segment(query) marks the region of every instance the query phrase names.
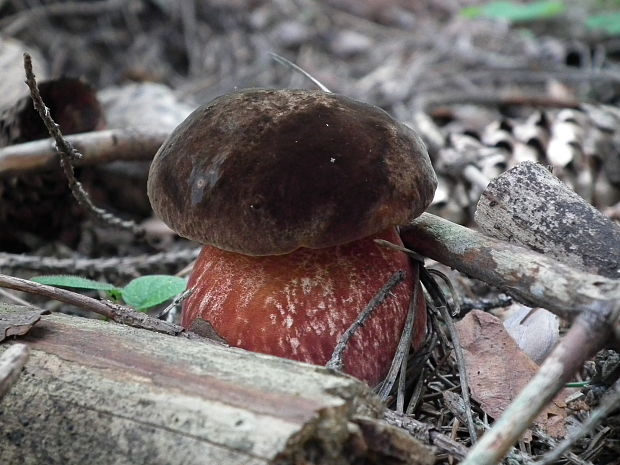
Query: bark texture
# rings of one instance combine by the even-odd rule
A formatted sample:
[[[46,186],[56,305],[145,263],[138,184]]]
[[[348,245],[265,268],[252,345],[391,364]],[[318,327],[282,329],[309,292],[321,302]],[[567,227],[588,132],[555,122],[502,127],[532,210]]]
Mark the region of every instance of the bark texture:
[[[541,165],[533,162],[523,162],[495,179],[489,184],[479,200],[475,216],[476,222],[485,233],[496,238],[519,244],[552,257],[566,264],[614,279],[620,278],[620,227],[598,211]]]
[[[29,346],[31,355],[18,381],[0,404],[0,463],[49,464],[123,464],[138,463],[161,464],[347,464],[355,462],[397,464],[430,464],[434,459],[426,448],[402,431],[378,421],[382,408],[366,385],[347,376],[334,374],[323,368],[193,340],[178,338],[112,323],[59,315],[45,316],[21,341]],[[0,354],[11,345],[2,344]]]

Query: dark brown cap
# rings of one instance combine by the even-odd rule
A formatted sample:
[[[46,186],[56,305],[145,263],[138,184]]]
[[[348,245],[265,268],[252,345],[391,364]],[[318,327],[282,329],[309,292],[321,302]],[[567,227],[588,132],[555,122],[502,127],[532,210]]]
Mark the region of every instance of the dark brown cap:
[[[223,249],[250,255],[284,254],[301,247],[320,248],[341,244],[374,234],[391,226],[405,224],[423,212],[432,200],[437,181],[424,144],[413,130],[393,119],[380,108],[339,95],[319,91],[250,89],[224,95],[197,109],[177,127],[155,156],[149,174],[148,193],[153,209],[168,225],[182,236]]]

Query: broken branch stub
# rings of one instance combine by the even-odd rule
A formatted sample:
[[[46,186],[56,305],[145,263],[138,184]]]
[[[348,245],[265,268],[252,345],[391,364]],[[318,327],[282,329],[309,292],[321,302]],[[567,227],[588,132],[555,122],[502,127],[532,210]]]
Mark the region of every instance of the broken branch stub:
[[[501,289],[527,305],[546,308],[563,318],[573,321],[582,311],[592,313],[613,325],[616,341],[620,341],[620,327],[616,308],[620,300],[620,281],[581,271],[534,251],[490,237],[425,212],[401,230],[401,236],[406,246],[428,257]]]

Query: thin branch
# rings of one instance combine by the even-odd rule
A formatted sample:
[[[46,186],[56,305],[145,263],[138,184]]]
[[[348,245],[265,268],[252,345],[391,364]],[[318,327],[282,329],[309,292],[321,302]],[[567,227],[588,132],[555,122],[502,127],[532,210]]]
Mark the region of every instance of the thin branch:
[[[391,410],[386,409],[384,413],[384,419],[387,423],[403,429],[408,432],[414,437],[428,444],[435,446],[441,451],[449,454],[460,460],[466,456],[468,449],[463,445],[442,434],[432,425],[421,422],[408,415],[401,414]]]
[[[112,129],[71,135],[64,137],[68,144],[74,147],[83,154],[82,158],[75,161],[75,166],[96,165],[120,160],[129,161],[150,161],[169,134],[169,132],[138,129]],[[51,169],[58,166],[58,152],[55,147],[53,139],[43,139],[0,148],[0,178],[4,178],[18,174]]]
[[[62,273],[83,275],[90,276],[111,275],[123,278],[133,278],[145,273],[151,273],[155,270],[166,272],[171,268],[179,268],[195,260],[200,252],[200,248],[194,248],[175,251],[158,253],[150,255],[141,255],[125,257],[115,257],[93,258],[82,257],[61,259],[57,258],[32,255],[25,255],[5,253],[0,252],[0,269],[5,272],[30,271],[42,274],[55,274]]]
[[[63,137],[58,125],[54,121],[51,116],[49,108],[45,106],[39,91],[32,67],[32,61],[29,53],[24,53],[24,68],[26,75],[26,83],[29,88],[34,107],[43,121],[48,131],[55,141],[60,157],[60,164],[67,178],[72,193],[78,203],[90,213],[100,222],[104,224],[129,230],[135,235],[141,237],[144,235],[144,230],[132,221],[123,220],[100,208],[95,206],[81,184],[75,177],[72,161],[82,158],[82,154],[80,153]]]
[[[342,371],[343,365],[343,355],[349,341],[352,337],[365,323],[372,314],[375,309],[380,306],[391,293],[392,290],[405,279],[405,272],[401,271],[397,271],[392,275],[388,281],[371,300],[368,304],[362,311],[358,317],[342,335],[337,344],[329,361],[327,362],[326,367],[338,371]]]
[[[161,320],[166,318],[169,313],[176,307],[178,306],[184,301],[193,293],[193,289],[186,289],[185,291],[175,297],[172,302],[161,311],[156,317]]]
[[[187,331],[183,327],[162,321],[128,307],[98,300],[63,289],[45,285],[23,279],[0,274],[0,287],[7,288],[38,295],[79,307],[98,314],[118,323],[176,336],[180,335],[193,338],[202,338]]]
[[[472,299],[467,297],[463,297],[460,307],[460,316],[473,309],[478,309],[484,311],[507,307],[513,304],[513,300],[511,297],[504,294],[500,294],[496,297],[492,298],[486,298]]]
[[[489,237],[431,214],[425,213],[400,230],[404,245],[428,257],[501,289],[516,299],[532,307],[543,307],[563,318],[573,320],[583,311],[603,315],[613,328],[620,342],[620,310],[614,310],[620,300],[620,281],[584,272],[522,247]]]

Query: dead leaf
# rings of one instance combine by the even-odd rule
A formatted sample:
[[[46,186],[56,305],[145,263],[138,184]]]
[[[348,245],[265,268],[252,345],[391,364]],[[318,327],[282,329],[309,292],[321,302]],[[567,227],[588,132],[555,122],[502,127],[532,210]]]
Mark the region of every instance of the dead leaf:
[[[40,319],[41,315],[45,314],[49,314],[49,311],[37,309],[33,307],[9,304],[0,302],[0,342],[11,336],[20,336],[26,334]]]
[[[481,311],[473,310],[457,324],[461,344],[464,350],[470,388],[473,397],[487,414],[497,420],[507,407],[538,370],[537,364],[526,355],[508,333],[499,319],[492,315]],[[544,430],[553,438],[565,437],[566,399],[569,392],[565,389],[554,400],[537,418],[534,423]]]

